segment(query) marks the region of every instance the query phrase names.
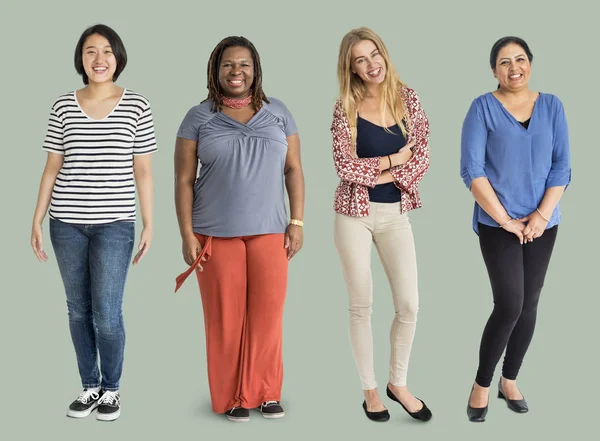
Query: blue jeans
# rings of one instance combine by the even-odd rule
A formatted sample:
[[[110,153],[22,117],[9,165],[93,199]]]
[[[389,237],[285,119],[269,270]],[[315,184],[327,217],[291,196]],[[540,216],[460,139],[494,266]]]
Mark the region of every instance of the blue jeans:
[[[76,355],[83,388],[101,387],[106,390],[118,390],[122,371],[125,340],[125,333],[122,312],[123,293],[132,253],[135,234],[134,222],[120,222],[101,224],[72,224],[50,219],[50,236],[66,292],[70,331]],[[100,373],[98,367],[98,354],[100,358]]]

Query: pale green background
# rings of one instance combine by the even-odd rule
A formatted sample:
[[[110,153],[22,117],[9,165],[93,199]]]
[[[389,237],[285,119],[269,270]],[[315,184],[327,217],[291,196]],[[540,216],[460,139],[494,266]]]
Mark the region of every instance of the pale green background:
[[[208,439],[212,436],[251,440],[307,437],[435,439],[583,439],[589,437],[597,403],[598,232],[598,48],[597,13],[588,1],[444,2],[419,1],[339,2],[236,1],[186,2],[74,1],[34,2],[2,0],[0,13],[2,161],[2,265],[0,431],[3,439]],[[219,39],[232,34],[250,37],[261,53],[266,94],[283,99],[295,117],[300,131],[307,190],[305,248],[291,263],[284,335],[285,378],[283,400],[288,416],[278,421],[266,421],[253,412],[250,424],[234,425],[210,412],[206,373],[202,311],[196,281],[190,279],[177,295],[173,294],[175,276],[184,270],[173,200],[173,149],[176,131],[186,111],[205,97],[206,61]],[[160,151],[154,155],[156,194],[154,246],[141,265],[130,271],[124,307],[127,335],[126,359],[122,385],[122,417],[115,423],[103,424],[92,418],[79,421],[64,417],[68,403],[79,394],[80,385],[69,334],[63,289],[47,233],[44,242],[51,260],[38,264],[29,246],[30,224],[45,156],[41,149],[50,105],[58,95],[82,86],[72,66],[73,50],[82,30],[98,21],[110,25],[124,38],[130,61],[118,83],[147,96],[152,105]],[[431,124],[431,168],[420,186],[424,207],[411,215],[419,259],[421,308],[409,376],[410,388],[433,409],[434,419],[425,425],[414,422],[395,403],[383,398],[393,417],[389,423],[376,425],[366,419],[361,408],[362,395],[347,336],[347,295],[332,238],[332,195],[338,180],[333,169],[329,128],[337,90],[336,69],[338,45],[345,32],[362,24],[374,28],[385,41],[401,77],[418,92]],[[518,383],[531,404],[530,414],[517,416],[492,395],[487,422],[479,425],[468,423],[464,409],[476,368],[479,339],[492,304],[488,281],[471,224],[472,198],[459,177],[460,125],[472,99],[496,87],[488,65],[489,50],[496,39],[513,33],[527,39],[535,56],[530,86],[534,89],[558,95],[565,105],[571,134],[573,182],[561,203],[564,217],[540,306],[536,334]],[[389,326],[394,315],[387,281],[374,254],[376,373],[382,392],[387,379]]]

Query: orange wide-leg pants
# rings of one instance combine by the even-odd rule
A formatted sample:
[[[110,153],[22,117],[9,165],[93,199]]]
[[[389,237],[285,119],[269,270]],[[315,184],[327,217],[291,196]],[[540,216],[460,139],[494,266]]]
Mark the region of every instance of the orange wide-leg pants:
[[[280,400],[283,377],[282,350],[282,322],[287,283],[288,261],[284,243],[284,234],[268,234],[231,238],[221,238],[196,235],[204,248],[195,264],[200,263],[204,271],[196,270],[203,306],[206,340],[209,385],[213,412],[224,413],[232,407],[255,408],[265,401]],[[196,266],[195,265],[177,278],[177,289]],[[201,261],[203,255],[207,260]]]

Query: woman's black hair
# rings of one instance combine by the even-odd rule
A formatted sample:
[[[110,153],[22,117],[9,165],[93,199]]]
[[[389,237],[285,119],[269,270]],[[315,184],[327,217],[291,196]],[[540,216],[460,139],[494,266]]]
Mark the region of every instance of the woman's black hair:
[[[110,45],[116,60],[116,69],[113,78],[115,82],[127,64],[127,54],[123,43],[120,37],[114,30],[107,26],[102,24],[97,24],[86,29],[80,37],[75,50],[74,59],[75,70],[82,76],[83,83],[88,86],[89,80],[83,65],[83,47],[87,38],[94,34],[98,34],[106,38]]]
[[[495,69],[498,55],[502,48],[510,44],[515,44],[520,46],[525,52],[527,56],[530,63],[531,63],[533,59],[533,55],[530,50],[528,44],[522,39],[518,37],[511,36],[507,36],[502,38],[495,42],[491,50],[490,55],[490,65],[492,69]]]

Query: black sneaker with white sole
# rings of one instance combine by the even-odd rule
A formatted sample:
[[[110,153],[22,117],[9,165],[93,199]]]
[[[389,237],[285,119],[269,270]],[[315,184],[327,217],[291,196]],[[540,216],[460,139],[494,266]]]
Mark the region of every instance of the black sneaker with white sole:
[[[103,391],[101,396],[98,401],[97,414],[96,419],[102,421],[112,421],[116,419],[120,416],[120,396],[118,391]]]
[[[227,418],[231,421],[236,422],[247,422],[250,418],[250,414],[249,410],[241,407],[235,407],[228,410],[225,414]]]
[[[258,408],[264,418],[272,419],[281,418],[285,416],[284,410],[279,401],[267,401],[262,403]]]
[[[98,407],[98,402],[100,395],[98,390],[90,389],[84,389],[77,399],[71,403],[67,411],[67,416],[74,418],[83,418],[88,416],[92,411]]]

